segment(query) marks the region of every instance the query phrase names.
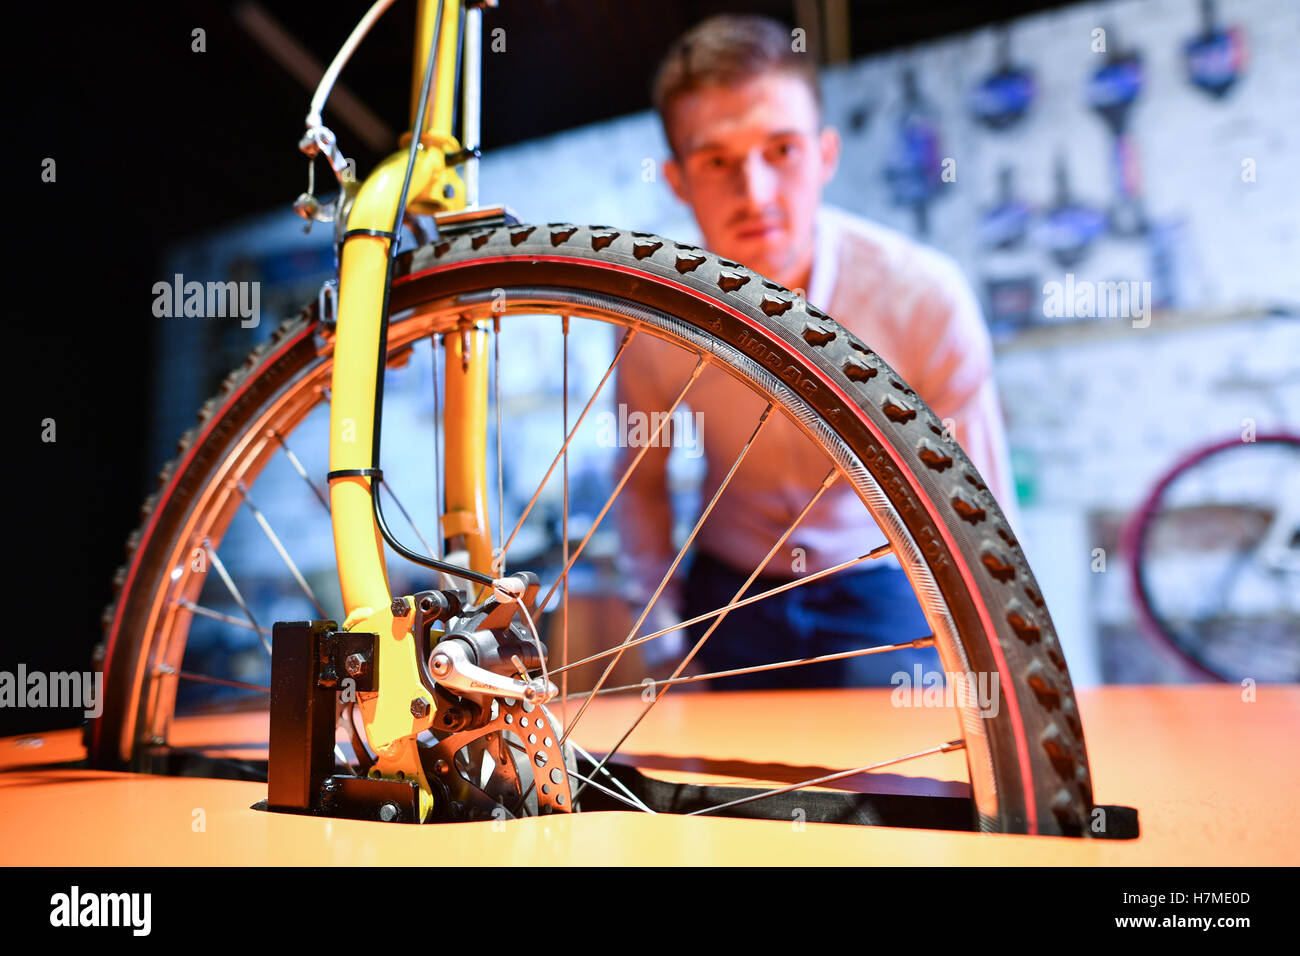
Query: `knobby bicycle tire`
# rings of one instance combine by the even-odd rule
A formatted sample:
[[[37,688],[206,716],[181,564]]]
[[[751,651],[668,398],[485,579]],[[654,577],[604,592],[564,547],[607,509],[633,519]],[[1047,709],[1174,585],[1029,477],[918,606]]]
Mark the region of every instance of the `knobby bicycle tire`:
[[[607,227],[553,223],[489,227],[443,237],[399,257],[391,297],[393,316],[428,302],[522,288],[570,289],[635,304],[679,320],[786,385],[802,399],[819,425],[852,450],[910,537],[935,589],[917,597],[937,592],[951,618],[951,648],[938,641],[947,670],[958,659],[967,673],[998,673],[1003,705],[977,727],[963,714],[972,786],[982,831],[1088,836],[1093,797],[1085,740],[1068,669],[1044,601],[1016,538],[976,469],[929,408],[879,356],[826,314],[753,271],[696,247],[648,234]],[[315,313],[310,310],[284,324],[235,371],[200,413],[198,426],[181,439],[178,458],[161,471],[158,491],[143,505],[143,525],[128,540],[128,560],[115,578],[120,593],[105,614],[105,706],[87,734],[92,761],[101,766],[138,766],[140,685],[147,662],[145,620],[189,507],[270,396],[323,355]]]

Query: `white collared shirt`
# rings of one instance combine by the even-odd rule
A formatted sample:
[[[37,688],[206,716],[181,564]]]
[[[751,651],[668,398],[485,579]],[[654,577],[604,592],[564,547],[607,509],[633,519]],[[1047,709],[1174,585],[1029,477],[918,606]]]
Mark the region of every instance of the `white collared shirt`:
[[[849,329],[902,377],[951,429],[1016,526],[1014,498],[1004,432],[992,377],[992,348],[978,302],[954,260],[891,229],[825,205],[817,212],[814,260],[806,300]],[[745,573],[755,568],[814,495],[831,466],[824,454],[783,414],[774,413],[699,532],[694,545]],[[648,450],[615,504],[622,542],[622,567],[632,585],[633,597],[642,601],[655,591],[676,552],[672,540],[673,519],[666,485],[667,442]],[[842,480],[825,493],[765,569],[779,577],[814,571],[857,557],[886,540],[859,498]],[[766,401],[717,367],[706,367],[684,400],[702,416],[700,436],[707,465],[700,501],[709,502],[756,426]],[[643,334],[632,341],[617,373],[616,402],[647,412],[667,410],[690,375],[694,356],[670,344]],[[684,564],[672,577],[661,600],[678,609]],[[618,475],[641,449],[621,448]]]

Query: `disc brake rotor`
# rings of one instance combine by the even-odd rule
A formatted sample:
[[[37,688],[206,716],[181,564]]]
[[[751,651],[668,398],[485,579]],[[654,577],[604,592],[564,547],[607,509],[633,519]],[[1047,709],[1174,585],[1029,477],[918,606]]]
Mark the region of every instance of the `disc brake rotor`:
[[[573,810],[569,775],[560,741],[561,733],[544,708],[523,700],[501,698],[492,701],[493,718],[480,727],[448,735],[423,750],[423,761],[431,777],[446,787],[454,808],[457,804],[468,819],[496,819],[509,818],[565,812]]]

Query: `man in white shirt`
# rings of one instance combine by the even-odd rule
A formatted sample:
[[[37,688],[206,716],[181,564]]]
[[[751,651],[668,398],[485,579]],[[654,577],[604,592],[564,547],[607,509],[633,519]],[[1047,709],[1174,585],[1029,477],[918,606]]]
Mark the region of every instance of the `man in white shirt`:
[[[663,170],[676,195],[691,207],[708,249],[800,292],[879,353],[950,427],[1004,508],[1013,501],[1004,437],[992,377],[992,347],[977,301],[953,260],[890,229],[821,204],[821,192],[834,173],[841,145],[836,130],[822,124],[815,64],[792,43],[790,30],[757,16],[721,16],[705,21],[678,40],[660,67],[653,92],[672,153]],[[668,581],[641,633],[726,605],[820,486],[830,463],[793,424],[778,414],[770,420],[699,533],[684,582],[684,564]],[[834,574],[729,613],[698,653],[693,670],[715,671],[909,640],[929,633],[912,589],[895,561]],[[673,517],[665,480],[668,447],[651,447],[625,488],[616,511],[633,599],[645,605],[671,564]],[[841,482],[818,504],[749,591],[750,595],[862,554],[885,539],[853,491]],[[725,373],[711,366],[691,387],[686,401],[699,413],[707,468],[701,501],[709,501],[753,430],[765,402]],[[934,650],[894,652],[718,680],[717,688],[886,684],[895,672],[940,668]],[[666,410],[690,374],[693,358],[669,344],[641,335],[629,348],[617,377],[617,401],[632,411]],[[679,636],[646,644],[650,663],[674,664],[687,649]],[[689,629],[692,644],[711,626],[706,621]],[[625,448],[621,456],[625,465],[641,448]]]

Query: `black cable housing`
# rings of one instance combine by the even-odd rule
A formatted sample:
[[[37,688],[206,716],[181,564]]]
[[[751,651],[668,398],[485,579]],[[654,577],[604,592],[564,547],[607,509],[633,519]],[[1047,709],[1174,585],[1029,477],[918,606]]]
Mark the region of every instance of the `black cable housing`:
[[[401,543],[390,530],[384,518],[378,486],[381,481],[380,458],[383,394],[386,360],[391,288],[401,229],[416,158],[418,153],[431,86],[440,50],[443,7],[439,2],[435,18],[432,46],[428,58],[410,144],[404,177],[392,227],[382,306],[375,388],[371,467],[380,477],[372,478],[369,487],[376,524],[383,538],[398,555],[415,564],[456,577],[491,586],[494,581],[490,576],[415,552]]]

